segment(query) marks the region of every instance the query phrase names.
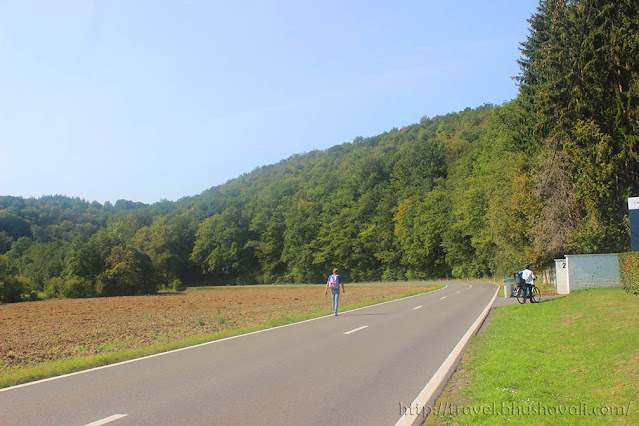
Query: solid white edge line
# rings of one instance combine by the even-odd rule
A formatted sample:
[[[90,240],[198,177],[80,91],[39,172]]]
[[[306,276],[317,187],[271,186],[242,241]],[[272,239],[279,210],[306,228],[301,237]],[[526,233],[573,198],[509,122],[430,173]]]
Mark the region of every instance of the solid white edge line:
[[[349,331],[342,334],[346,335],[350,335],[351,334],[367,328],[369,327],[366,325],[365,325]]]
[[[439,368],[409,407],[415,407],[419,408],[407,410],[398,421],[395,426],[406,426],[413,425],[416,419],[423,414],[423,409],[445,378],[450,369],[454,366],[456,360],[463,350],[468,341],[477,330],[484,320],[495,300],[499,291],[499,285],[495,284],[497,288],[494,295],[483,311],[454,348]]]
[[[318,320],[330,317],[334,317],[334,313],[324,316],[312,318],[302,321],[264,329],[220,339],[189,346],[155,354],[111,364],[48,378],[0,389],[0,393],[47,382],[105,369],[145,360],[165,355],[222,342],[243,337],[265,332]],[[361,310],[416,297],[431,294],[445,289],[449,286],[445,284],[442,288],[401,298],[342,312],[344,314]]]
[[[116,414],[106,418],[90,423],[84,426],[101,426],[117,420],[122,418],[128,416],[128,414]]]

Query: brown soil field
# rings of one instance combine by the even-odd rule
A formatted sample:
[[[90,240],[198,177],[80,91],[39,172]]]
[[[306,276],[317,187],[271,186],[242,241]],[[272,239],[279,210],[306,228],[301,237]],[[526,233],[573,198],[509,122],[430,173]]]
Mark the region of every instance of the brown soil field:
[[[0,305],[0,375],[25,367],[35,366],[57,361],[181,341],[191,337],[204,336],[231,329],[260,326],[289,317],[297,317],[331,309],[330,295],[324,296],[324,286],[246,286],[242,287],[217,287],[149,296],[121,297],[86,299],[61,299]],[[346,286],[346,292],[340,296],[340,306],[355,305],[425,291],[433,286],[406,284],[402,285],[358,285]]]

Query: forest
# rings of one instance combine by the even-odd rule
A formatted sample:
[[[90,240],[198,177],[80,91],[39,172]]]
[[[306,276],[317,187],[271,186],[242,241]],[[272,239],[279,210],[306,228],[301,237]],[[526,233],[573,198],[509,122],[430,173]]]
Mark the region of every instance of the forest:
[[[322,283],[333,267],[338,267],[347,282],[471,278],[508,275],[527,262],[539,270],[565,254],[627,252],[630,248],[627,198],[639,195],[638,141],[639,135],[639,3],[634,0],[542,0],[530,20],[529,36],[521,42],[517,98],[501,105],[485,105],[433,118],[423,117],[419,123],[321,150],[295,155],[279,163],[259,168],[194,196],[149,205],[124,200],[105,204],[59,195],[36,198],[0,196],[0,303],[48,297],[84,297],[148,294],[163,288],[191,285],[246,285],[264,283]]]

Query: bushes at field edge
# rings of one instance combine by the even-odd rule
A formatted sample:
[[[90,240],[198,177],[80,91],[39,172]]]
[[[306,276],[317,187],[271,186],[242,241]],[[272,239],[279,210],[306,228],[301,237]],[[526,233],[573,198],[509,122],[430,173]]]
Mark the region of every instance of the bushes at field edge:
[[[619,271],[623,289],[632,294],[639,295],[639,252],[631,252],[629,253],[622,253],[618,255],[619,263]]]
[[[174,291],[182,291],[186,290],[186,287],[180,279],[175,279],[172,283],[172,287]]]

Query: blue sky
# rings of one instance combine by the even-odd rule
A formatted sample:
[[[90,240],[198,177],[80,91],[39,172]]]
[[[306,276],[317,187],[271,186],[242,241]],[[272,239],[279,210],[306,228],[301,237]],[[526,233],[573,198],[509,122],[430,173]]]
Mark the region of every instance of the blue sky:
[[[195,194],[264,165],[273,164],[294,154],[320,149],[418,122],[424,116],[433,117],[488,103],[500,104],[516,97],[517,88],[511,77],[518,75],[519,44],[528,34],[528,19],[536,10],[539,1],[525,0],[319,1],[73,0],[0,0],[0,195],[33,196],[60,194],[104,202],[125,199],[150,203],[165,199],[174,200]]]

